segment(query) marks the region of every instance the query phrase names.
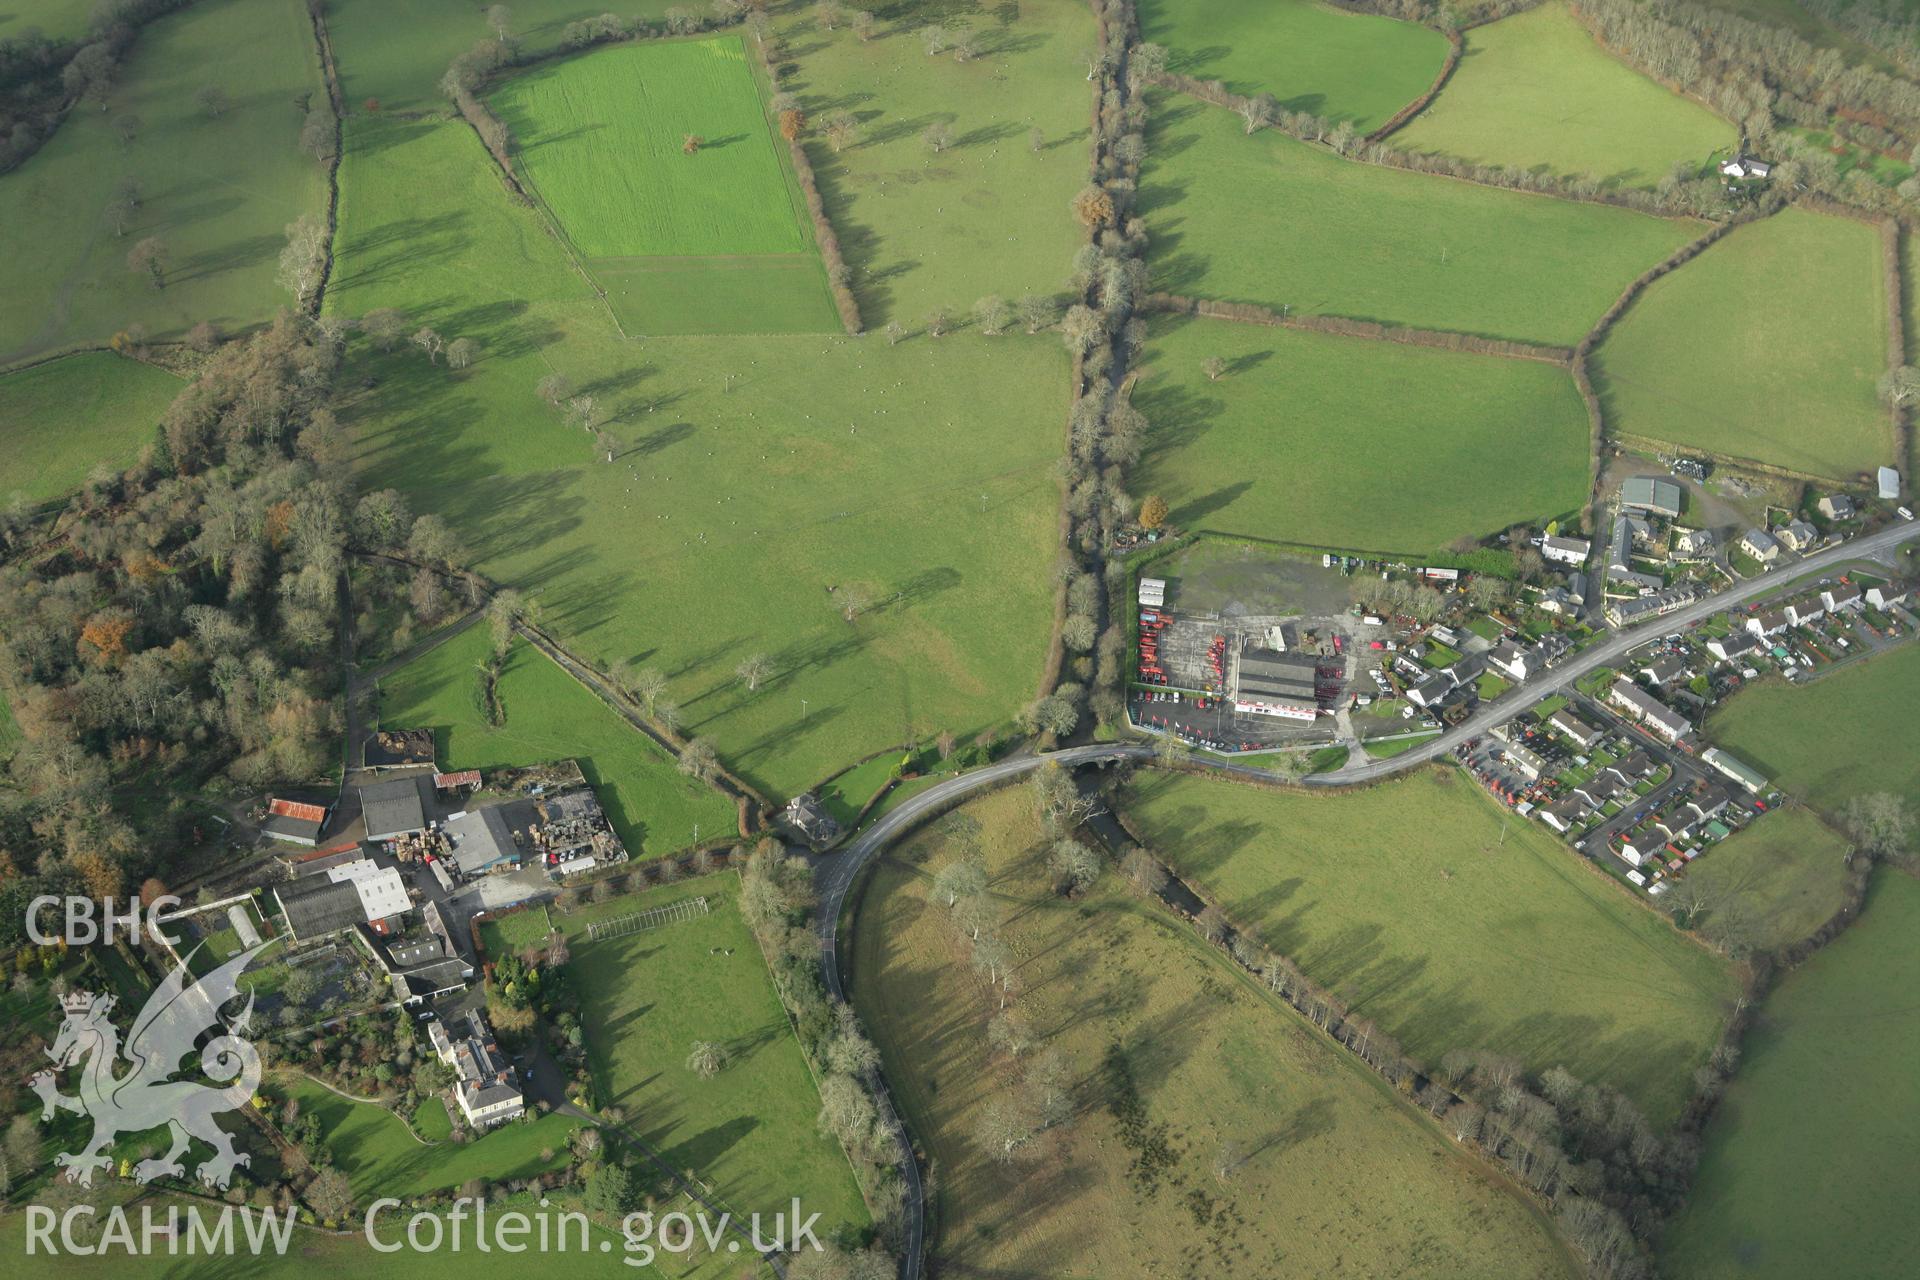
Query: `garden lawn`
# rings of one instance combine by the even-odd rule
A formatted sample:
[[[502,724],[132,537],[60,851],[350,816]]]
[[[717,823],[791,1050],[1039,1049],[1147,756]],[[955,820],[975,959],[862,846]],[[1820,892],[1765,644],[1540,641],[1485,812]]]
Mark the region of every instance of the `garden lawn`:
[[[1344,10],[1310,0],[1216,0],[1204,5],[1185,0],[1142,0],[1138,7],[1142,39],[1168,47],[1170,71],[1205,81],[1222,80],[1230,92],[1242,95],[1270,93],[1289,111],[1313,113],[1337,121],[1350,121],[1362,133],[1377,127],[1426,92],[1442,67],[1447,51],[1446,37],[1423,25]]]
[[[888,781],[900,765],[903,753],[899,751],[887,751],[836,776],[817,789],[816,794],[828,811],[844,830],[850,830],[863,808]]]
[[[1052,892],[1031,791],[1022,785],[963,809],[981,824],[997,933],[1013,954],[1018,985],[1012,1011],[1063,1059],[1075,1103],[1072,1118],[1032,1142],[1027,1158],[1005,1166],[990,1159],[977,1135],[989,1104],[1019,1094],[1018,1072],[992,1049],[988,1029],[999,1002],[971,968],[962,937],[930,890],[932,875],[956,853],[935,829],[897,847],[873,869],[855,918],[854,1000],[878,1045],[909,1128],[937,1168],[934,1248],[953,1274],[1010,1276],[1233,1275],[1236,1258],[1262,1258],[1261,1275],[1567,1276],[1573,1273],[1541,1215],[1390,1088],[1196,938],[1187,924],[1142,903],[1110,875],[1078,903]],[[1132,1150],[1115,1112],[1127,1091],[1104,1066],[1111,1053],[1123,1060],[1153,1151]],[[1238,1150],[1228,1179],[1212,1170],[1229,1146]]]
[[[603,1104],[623,1107],[630,1124],[673,1168],[693,1171],[734,1213],[771,1215],[798,1195],[807,1211],[822,1214],[819,1233],[866,1227],[868,1218],[844,1151],[815,1125],[821,1101],[758,946],[740,917],[737,877],[729,871],[595,904],[557,918],[570,937],[569,981],[580,996],[589,1059]],[[587,923],[644,911],[698,895],[708,897],[710,913],[626,936],[587,941]],[[685,1065],[695,1040],[717,1041],[729,1049],[730,1063],[712,1079],[702,1080]]]
[[[804,143],[846,260],[865,325],[878,332],[891,320],[916,330],[936,306],[963,316],[981,296],[1058,292],[1082,237],[1068,209],[1086,179],[1090,95],[1082,56],[1097,40],[1092,14],[1083,0],[1025,0],[1020,5],[960,6],[944,0],[905,0],[881,10],[877,38],[863,43],[844,23],[831,33],[818,28],[814,5],[785,5],[775,19],[795,71],[780,86],[797,94],[814,125]],[[935,22],[975,36],[982,52],[968,62],[926,55],[920,31]],[[860,122],[861,140],[836,154],[821,130],[835,110],[848,110]],[[947,127],[953,143],[935,154],[922,137],[935,123]],[[1042,134],[1038,152],[1031,143],[1035,128]]]
[[[1886,368],[1887,336],[1878,232],[1864,223],[1793,208],[1737,229],[1686,265],[1648,287],[1595,351],[1595,379],[1608,432],[1776,465],[1816,476],[1847,479],[1893,461],[1894,437],[1875,389]],[[1765,395],[1728,394],[1734,388],[1765,388]]]
[[[1920,796],[1920,755],[1897,747],[1912,742],[1913,708],[1920,703],[1920,646],[1911,643],[1798,688],[1773,680],[1748,689],[1721,704],[1705,725],[1706,736],[1764,773],[1777,786],[1805,800],[1831,819],[1837,819],[1849,799],[1867,792],[1888,792],[1909,798]]]
[[[302,1113],[319,1116],[324,1140],[336,1166],[346,1173],[361,1204],[380,1196],[411,1197],[455,1189],[472,1178],[482,1178],[491,1183],[526,1177],[567,1164],[567,1136],[583,1122],[557,1113],[500,1126],[462,1144],[422,1144],[402,1120],[385,1107],[345,1098],[301,1076],[283,1073],[272,1078],[270,1087],[277,1097],[297,1099]],[[423,1035],[416,1052],[430,1053]]]
[[[1663,1234],[1662,1273],[1708,1280],[1758,1280],[1844,1273],[1851,1280],[1887,1280],[1911,1274],[1913,1257],[1912,1162],[1920,1141],[1920,1021],[1913,1015],[1913,993],[1920,984],[1920,883],[1889,869],[1880,870],[1861,916],[1845,933],[1779,982],[1744,1041],[1741,1067],[1712,1115],[1687,1207]]]
[[[772,128],[742,36],[727,34],[699,40],[625,45],[546,65],[508,81],[492,100],[516,140],[522,174],[588,270],[609,289],[609,302],[629,332],[830,332],[839,328],[797,184]],[[693,135],[705,139],[696,153],[686,155],[682,142]]]
[[[1737,989],[1723,962],[1589,869],[1537,826],[1499,814],[1461,772],[1440,767],[1341,797],[1285,793],[1184,776],[1150,775],[1137,784],[1127,808],[1146,844],[1234,919],[1394,1035],[1413,1058],[1433,1064],[1455,1048],[1515,1055],[1536,1072],[1555,1066],[1627,1094],[1659,1129],[1674,1122],[1730,1008]]]
[[[543,654],[521,639],[514,642],[497,688],[506,723],[489,726],[480,707],[477,665],[489,657],[492,639],[485,625],[476,625],[416,659],[381,682],[381,726],[433,728],[439,765],[450,770],[520,766],[577,758],[619,835],[634,858],[661,856],[693,843],[695,823],[710,837],[735,828],[735,806],[721,793],[680,773],[674,759]]]
[[[1609,186],[1652,187],[1681,163],[1696,174],[1714,152],[1736,148],[1739,132],[1725,118],[1647,78],[1602,48],[1562,0],[1554,1],[1466,31],[1464,56],[1439,97],[1392,138],[1393,144],[1414,151],[1443,153],[1483,164],[1596,178]]]
[[[1742,912],[1757,923],[1756,944],[1764,949],[1783,946],[1808,937],[1840,909],[1847,875],[1843,859],[1850,845],[1806,807],[1780,808],[1712,847],[1687,867],[1686,876],[1711,888],[1720,909]]]
[[[1149,260],[1156,288],[1177,294],[1567,346],[1576,343],[1633,279],[1700,232],[1700,224],[1350,161],[1270,129],[1249,136],[1234,113],[1176,96],[1154,93],[1147,159],[1140,180],[1139,208],[1152,232]]]
[[[570,647],[602,665],[620,657],[667,672],[685,731],[711,737],[724,759],[759,786],[789,794],[878,749],[949,729],[965,737],[1002,722],[1031,697],[1052,621],[1058,460],[1067,405],[1068,359],[1056,335],[857,341],[835,336],[678,336],[625,342],[536,214],[507,200],[476,137],[461,124],[379,120],[353,129],[342,173],[341,287],[327,305],[343,317],[390,305],[446,336],[475,339],[483,351],[471,369],[453,372],[406,346],[387,356],[356,338],[343,382],[357,391],[341,411],[356,436],[362,483],[402,489],[416,510],[442,514],[462,537],[481,573],[526,590]],[[534,391],[554,371],[595,399],[595,422],[613,441],[614,463]],[[756,651],[772,658],[776,676],[751,695],[733,672]],[[846,621],[842,592],[865,593],[876,606]]]
[[[87,353],[67,357],[0,377],[0,498],[21,495],[32,504],[76,490],[96,464],[122,466],[130,462],[141,446],[154,438],[162,414],[183,385],[178,378],[151,366],[108,353]]]
[[[297,95],[323,92],[310,22],[301,0],[203,0],[145,26],[120,72],[106,113],[90,106],[71,112],[51,141],[21,167],[0,177],[0,220],[10,249],[0,256],[0,367],[74,345],[103,343],[117,331],[138,324],[154,339],[177,339],[203,319],[228,331],[264,320],[292,297],[273,282],[287,223],[325,210],[325,173],[296,144],[303,116],[290,105]],[[127,267],[128,252],[147,237],[158,237],[166,247],[164,289]],[[106,213],[109,201],[125,177],[141,184],[141,203],[120,236]],[[212,119],[193,99],[208,85],[224,89],[233,105]],[[140,123],[131,145],[120,142],[115,123],[130,116]]]
[[[1216,320],[1164,317],[1155,320],[1133,402],[1149,420],[1148,446],[1133,487],[1166,498],[1175,525],[1316,546],[1422,553],[1520,522],[1552,518],[1579,507],[1585,496],[1589,431],[1583,408],[1566,370],[1550,365]],[[1202,370],[1206,359],[1225,360],[1228,370],[1215,382]]]

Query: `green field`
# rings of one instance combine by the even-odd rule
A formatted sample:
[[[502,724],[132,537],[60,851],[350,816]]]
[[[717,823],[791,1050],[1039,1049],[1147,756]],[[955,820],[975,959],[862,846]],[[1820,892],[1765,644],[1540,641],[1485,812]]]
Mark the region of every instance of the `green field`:
[[[1440,549],[1464,534],[1484,534],[1519,521],[1553,517],[1579,506],[1585,497],[1589,425],[1567,371],[1553,366],[1215,320],[1164,317],[1156,322],[1133,401],[1152,425],[1135,489],[1167,498],[1175,525],[1306,544],[1416,553]],[[1230,370],[1210,382],[1202,368],[1209,357],[1225,359]]]
[[[1559,1064],[1584,1080],[1617,1088],[1633,1099],[1658,1129],[1672,1123],[1731,1006],[1736,987],[1721,962],[1585,867],[1570,851],[1532,824],[1504,819],[1464,774],[1438,768],[1358,793],[1335,797],[1275,792],[1191,777],[1154,775],[1139,782],[1127,811],[1151,848],[1238,920],[1398,1038],[1412,1057],[1432,1064],[1454,1047],[1514,1054],[1536,1072]]]
[[[1609,431],[1770,463],[1810,474],[1844,480],[1892,460],[1892,432],[1875,388],[1886,367],[1886,326],[1878,235],[1865,223],[1790,209],[1763,221],[1738,228],[1689,264],[1649,286],[1595,352],[1594,378]],[[1765,395],[1744,395],[1733,388],[1765,388]]]
[[[814,125],[805,145],[846,259],[865,323],[876,332],[892,320],[914,330],[936,306],[962,317],[982,295],[1019,296],[1058,291],[1081,236],[1067,208],[1086,180],[1089,93],[1082,54],[1097,41],[1092,15],[1084,0],[1037,0],[977,7],[941,0],[906,0],[877,10],[877,38],[863,42],[843,23],[832,33],[818,28],[811,3],[780,6],[775,25],[786,39],[786,61],[798,70],[781,87],[797,94]],[[969,61],[927,56],[919,32],[935,22],[974,36],[982,53]],[[828,117],[842,109],[859,121],[860,139],[837,154],[821,132]],[[953,143],[936,154],[922,138],[934,123],[947,126]],[[1041,131],[1041,150],[1032,150],[1033,129]]]
[[[449,770],[537,764],[567,758],[578,758],[614,826],[634,858],[659,856],[691,844],[696,822],[708,838],[735,830],[735,806],[718,792],[680,774],[674,760],[549,659],[523,641],[515,641],[497,690],[507,718],[501,728],[488,725],[478,704],[476,664],[486,660],[492,644],[485,625],[473,627],[385,678],[381,686],[381,722],[384,727],[429,727],[435,730],[437,761]]]
[[[1807,937],[1839,911],[1847,873],[1843,858],[1849,844],[1806,808],[1785,808],[1772,813],[1713,847],[1686,870],[1687,879],[1704,883],[1712,892],[1718,909],[1737,911],[1756,922],[1755,941],[1761,947],[1779,947]]]
[[[1709,1125],[1688,1208],[1666,1232],[1662,1271],[1677,1276],[1750,1280],[1844,1274],[1852,1280],[1878,1280],[1911,1275],[1913,1257],[1912,1162],[1920,1143],[1920,1020],[1913,1016],[1913,993],[1920,984],[1920,883],[1891,870],[1880,870],[1861,918],[1828,947],[1781,980],[1743,1043],[1744,1059]]]
[[[455,1189],[474,1177],[493,1182],[521,1178],[566,1165],[568,1135],[583,1122],[557,1113],[502,1125],[464,1143],[425,1144],[416,1138],[400,1118],[384,1107],[347,1099],[300,1076],[283,1075],[272,1081],[269,1091],[277,1099],[297,1099],[302,1113],[320,1117],[324,1142],[336,1166],[346,1173],[361,1204],[383,1195],[407,1197]],[[428,1053],[423,1036],[419,1051]]]
[[[0,456],[0,499],[9,500],[17,493],[32,503],[58,497],[78,487],[97,463],[119,466],[131,462],[141,446],[153,439],[163,412],[184,384],[178,378],[151,366],[106,352],[73,355],[0,377],[0,439],[4,440],[4,456]]]
[[[228,331],[266,318],[292,298],[273,281],[288,222],[325,209],[324,173],[296,144],[303,115],[290,104],[297,95],[322,91],[309,19],[301,0],[205,0],[149,24],[116,79],[108,110],[73,110],[48,144],[17,170],[0,177],[0,221],[10,246],[31,246],[32,252],[0,252],[0,367],[77,344],[102,344],[117,331],[138,323],[154,338],[176,339],[203,319]],[[168,249],[163,290],[127,268],[126,257],[137,242],[157,235]],[[106,212],[116,189],[125,177],[139,181],[142,201],[120,235]],[[224,89],[233,105],[217,118],[209,118],[194,99],[208,85]],[[131,144],[122,144],[114,123],[130,116],[140,122]],[[235,49],[246,49],[244,65],[233,61]]]
[[[436,86],[452,61],[479,42],[495,38],[483,15],[486,6],[458,0],[329,0],[326,19],[336,53],[345,97],[355,113],[369,113],[370,100],[376,112],[440,108],[445,100]],[[565,24],[607,13],[607,5],[589,0],[520,0],[510,5],[510,35],[527,51],[538,53],[560,48]],[[675,0],[634,0],[619,7],[621,17],[659,20]]]
[[[1187,100],[1158,94],[1140,186],[1141,211],[1153,233],[1149,257],[1156,288],[1180,294],[1505,338],[1572,345],[1636,276],[1698,233],[1698,223],[1660,219],[1618,208],[1495,189],[1446,178],[1352,162],[1269,129],[1248,137],[1236,114]]]
[[[1887,792],[1910,798],[1920,794],[1920,759],[1914,752],[1887,747],[1911,742],[1912,710],[1920,696],[1920,646],[1911,643],[1800,688],[1773,681],[1748,689],[1721,705],[1706,723],[1706,735],[1767,775],[1775,785],[1803,799],[1831,818],[1837,818],[1848,799],[1867,792]]]
[[[547,625],[596,663],[621,658],[668,673],[686,732],[712,737],[727,762],[770,790],[799,790],[867,752],[949,728],[967,736],[1006,717],[1031,698],[1054,607],[1048,565],[1056,539],[1054,472],[1066,407],[1067,356],[1054,335],[855,341],[833,336],[670,337],[624,342],[533,211],[511,205],[477,139],[463,125],[380,120],[355,127],[343,167],[342,286],[328,307],[347,316],[388,305],[484,348],[473,368],[454,373],[405,348],[385,356],[356,341],[347,378],[377,380],[341,408],[357,437],[363,481],[403,489],[416,509],[446,516],[489,577],[525,588],[542,606]],[[595,421],[614,441],[614,465],[534,391],[554,371],[596,399]],[[756,651],[772,657],[777,676],[750,695],[734,669]],[[852,590],[874,603],[848,623],[839,592]]]
[[[730,34],[701,40],[624,46],[544,66],[507,82],[492,102],[516,138],[523,175],[591,273],[609,290],[609,301],[629,332],[829,332],[839,328],[797,186],[771,128],[742,37]],[[683,154],[683,140],[693,134],[706,139],[695,155]]]
[[[1527,1277],[1573,1275],[1540,1215],[1381,1082],[1197,940],[1187,925],[1138,901],[1111,874],[1078,903],[1051,891],[1031,793],[1024,787],[972,803],[964,811],[982,823],[992,906],[1021,979],[1010,1010],[1064,1058],[1076,1104],[1070,1121],[1040,1135],[1010,1168],[988,1159],[975,1132],[989,1102],[1018,1095],[1019,1071],[991,1049],[987,1029],[999,1003],[972,971],[958,932],[929,892],[931,874],[954,854],[934,832],[907,842],[877,864],[858,912],[853,996],[880,1048],[910,1128],[937,1168],[934,1251],[951,1274],[979,1276],[1234,1275],[1233,1257],[1261,1258],[1260,1275]],[[1113,1051],[1123,1053],[1150,1128],[1166,1142],[1167,1160],[1147,1179],[1110,1108],[1120,1098],[1102,1062]],[[1237,1162],[1224,1180],[1212,1171],[1226,1143],[1239,1143]]]
[[[734,1212],[772,1214],[798,1195],[809,1212],[821,1212],[820,1232],[867,1225],[867,1215],[846,1156],[834,1138],[816,1129],[820,1099],[757,944],[739,915],[737,878],[730,871],[584,907],[555,920],[571,936],[571,978],[580,993],[589,1059],[603,1101],[624,1108],[630,1125],[676,1169],[692,1169]],[[586,926],[592,921],[633,914],[698,895],[709,899],[709,913],[624,937],[587,941]],[[684,1065],[694,1040],[718,1041],[729,1049],[730,1064],[712,1079],[702,1080]]]
[[[1594,177],[1611,186],[1651,187],[1682,162],[1698,168],[1713,152],[1737,146],[1738,130],[1717,114],[1645,77],[1601,47],[1564,4],[1555,1],[1467,31],[1463,58],[1438,99],[1393,137],[1395,145],[1416,151],[1446,153],[1479,163]]]
[[[1207,81],[1222,80],[1229,91],[1243,96],[1270,92],[1286,109],[1351,122],[1362,132],[1375,128],[1427,91],[1444,62],[1448,43],[1437,31],[1409,22],[1350,12],[1310,0],[1220,0],[1202,5],[1183,0],[1143,0],[1138,7],[1142,39],[1168,47],[1170,71]]]
[[[78,37],[87,32],[89,15],[96,6],[95,0],[0,0],[0,40],[17,39],[31,28],[53,40],[64,40]]]

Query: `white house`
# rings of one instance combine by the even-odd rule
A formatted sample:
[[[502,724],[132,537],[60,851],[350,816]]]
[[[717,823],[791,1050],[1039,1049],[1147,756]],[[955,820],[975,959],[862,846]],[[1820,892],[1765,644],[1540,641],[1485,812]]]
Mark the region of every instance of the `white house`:
[[[1820,598],[1827,611],[1831,613],[1856,610],[1863,602],[1864,594],[1858,586],[1849,584],[1823,589]]]
[[[1909,589],[1901,584],[1897,584],[1877,585],[1868,587],[1865,592],[1866,602],[1875,609],[1883,610],[1905,601]]]
[[[430,1041],[441,1061],[454,1069],[458,1077],[453,1089],[456,1101],[472,1128],[481,1130],[517,1117],[525,1111],[524,1099],[513,1065],[502,1055],[480,1013],[469,1012],[467,1030],[457,1039],[450,1035],[441,1021],[430,1025]]]
[[[1553,535],[1544,538],[1541,544],[1541,554],[1547,561],[1577,566],[1585,563],[1590,553],[1591,546],[1589,541]]]
[[[1784,611],[1777,609],[1749,616],[1745,624],[1747,630],[1756,637],[1763,638],[1774,636],[1783,633],[1791,623]]]
[[[1812,597],[1790,602],[1783,609],[1791,626],[1804,626],[1825,618],[1826,610],[1819,600]]]
[[[1758,641],[1754,635],[1744,632],[1735,632],[1723,637],[1715,637],[1707,641],[1707,649],[1717,660],[1725,662],[1737,660],[1757,647]]]

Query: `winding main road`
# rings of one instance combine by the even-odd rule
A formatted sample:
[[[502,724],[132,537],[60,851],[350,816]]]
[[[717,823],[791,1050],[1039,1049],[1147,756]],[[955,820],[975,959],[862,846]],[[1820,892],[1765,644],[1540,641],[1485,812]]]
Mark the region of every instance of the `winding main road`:
[[[1654,624],[1617,632],[1582,651],[1567,662],[1489,702],[1462,723],[1395,757],[1352,764],[1340,770],[1299,779],[1300,785],[1314,787],[1342,786],[1381,780],[1443,756],[1466,739],[1484,733],[1544,699],[1570,687],[1584,675],[1612,663],[1652,635],[1679,628],[1778,591],[1796,581],[1858,560],[1874,558],[1920,537],[1920,522],[1906,521],[1802,559],[1784,571],[1748,580],[1656,619]],[[935,785],[909,799],[816,866],[815,881],[819,894],[818,924],[824,982],[835,999],[846,1000],[840,955],[841,921],[848,893],[863,866],[898,837],[970,795],[1054,762],[1066,768],[1114,759],[1151,759],[1155,749],[1141,743],[1098,743],[1006,759]],[[901,1144],[901,1168],[908,1185],[903,1280],[920,1280],[925,1226],[924,1194],[919,1170],[893,1102],[883,1087],[881,1101],[893,1113]],[[1274,781],[1273,774],[1256,766],[1196,756],[1194,760],[1217,772]]]

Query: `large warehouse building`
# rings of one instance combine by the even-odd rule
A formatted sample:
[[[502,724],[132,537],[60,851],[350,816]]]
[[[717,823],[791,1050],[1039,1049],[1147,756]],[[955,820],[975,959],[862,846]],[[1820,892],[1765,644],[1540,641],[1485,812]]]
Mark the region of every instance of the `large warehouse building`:
[[[1317,663],[1311,656],[1254,648],[1234,653],[1230,676],[1230,686],[1236,711],[1312,722],[1318,711],[1315,680]]]

